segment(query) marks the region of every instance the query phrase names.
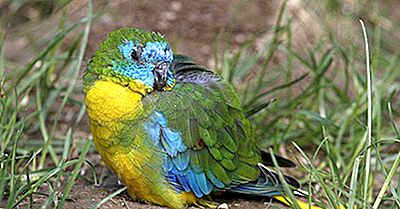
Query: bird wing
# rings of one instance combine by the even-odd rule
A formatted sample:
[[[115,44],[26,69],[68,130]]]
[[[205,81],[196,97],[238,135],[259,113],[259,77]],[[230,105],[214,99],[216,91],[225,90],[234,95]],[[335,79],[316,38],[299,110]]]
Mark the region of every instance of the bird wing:
[[[260,170],[257,165],[261,160],[259,144],[255,141],[255,134],[251,125],[244,115],[237,97],[232,86],[224,82],[215,74],[194,64],[189,58],[177,55],[175,59],[175,76],[177,83],[172,91],[162,92],[155,92],[143,99],[143,107],[151,107],[152,111],[149,115],[145,126],[150,136],[165,154],[165,163],[164,170],[169,181],[180,191],[191,191],[198,197],[205,195],[216,189],[225,190],[240,184],[256,180],[260,174]]]

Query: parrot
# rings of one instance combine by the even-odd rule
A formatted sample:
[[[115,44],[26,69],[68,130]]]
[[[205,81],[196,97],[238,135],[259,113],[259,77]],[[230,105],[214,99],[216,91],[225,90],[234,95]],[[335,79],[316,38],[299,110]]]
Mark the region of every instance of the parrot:
[[[233,86],[215,73],[197,64],[188,56],[173,53],[172,49],[165,36],[158,32],[149,32],[134,28],[121,28],[110,32],[89,61],[83,75],[83,88],[91,132],[96,149],[105,163],[127,188],[127,192],[132,199],[170,208],[178,209],[193,205],[201,207],[216,207],[216,203],[211,200],[211,195],[224,193],[275,198],[289,205],[293,204],[287,195],[278,174],[268,166],[273,166],[271,154],[262,150],[256,136],[255,129],[245,115]],[[295,192],[300,186],[299,181],[289,176],[284,176],[284,180]],[[282,157],[275,155],[279,165],[293,167],[294,163]],[[298,204],[304,209],[312,206],[297,199]]]

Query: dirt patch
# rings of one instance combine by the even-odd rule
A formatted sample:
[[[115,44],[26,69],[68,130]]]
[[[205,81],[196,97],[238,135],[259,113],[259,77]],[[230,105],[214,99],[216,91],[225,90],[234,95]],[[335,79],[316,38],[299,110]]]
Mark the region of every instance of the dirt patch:
[[[186,54],[193,57],[195,60],[204,65],[212,58],[213,50],[218,34],[226,30],[232,25],[233,40],[237,43],[243,42],[256,33],[266,28],[271,27],[276,12],[276,4],[272,1],[255,0],[250,2],[238,0],[223,0],[215,1],[209,0],[207,1],[123,1],[119,3],[112,3],[104,5],[105,14],[94,23],[88,50],[87,54],[91,55],[93,51],[108,32],[120,27],[135,27],[150,31],[155,30],[165,34],[178,53]]]
[[[123,187],[124,186],[119,184],[118,180],[108,169],[104,168],[105,176],[104,182],[100,186],[96,186],[89,182],[83,179],[78,180],[72,190],[66,205],[65,208],[71,209],[76,208],[89,208],[112,193]],[[226,195],[222,197],[218,196],[213,198],[214,201],[221,204],[225,203],[229,204],[229,208],[236,209],[263,208],[271,207],[274,205],[278,205],[285,208],[284,206],[277,202],[272,203],[272,199],[256,199],[231,196]],[[131,199],[126,192],[124,192],[104,203],[100,208],[133,208],[137,209],[142,208],[150,209],[167,208],[165,207],[156,206],[145,202],[138,202]],[[197,207],[188,207],[193,209]],[[103,170],[99,167],[100,170]]]

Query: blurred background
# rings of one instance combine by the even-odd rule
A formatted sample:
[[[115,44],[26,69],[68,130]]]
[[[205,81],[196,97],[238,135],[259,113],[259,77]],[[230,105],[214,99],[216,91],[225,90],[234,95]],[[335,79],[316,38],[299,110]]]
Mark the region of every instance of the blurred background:
[[[339,203],[360,206],[374,204],[380,191],[384,190],[380,208],[399,208],[399,134],[396,127],[400,125],[399,111],[400,67],[400,2],[396,0],[302,0],[206,0],[202,1],[126,0],[109,1],[97,0],[92,2],[90,11],[88,2],[77,0],[1,0],[0,5],[0,54],[1,140],[0,206],[8,207],[79,208],[159,208],[132,202],[120,188],[115,177],[104,167],[92,144],[84,103],[81,77],[87,62],[108,33],[120,27],[134,27],[150,31],[154,30],[166,35],[176,53],[189,55],[198,63],[216,71],[235,85],[247,115],[256,127],[258,138],[263,148],[273,147],[274,152],[290,158],[300,165],[297,169],[284,171],[300,179],[305,189],[312,194],[312,199],[322,207],[334,208]],[[358,18],[363,18],[367,26],[371,52],[371,64],[373,75],[373,137],[371,147],[366,134],[366,74],[364,44]],[[265,208],[270,206],[270,200],[254,200],[228,197],[219,201],[228,203],[233,208]],[[369,182],[364,183],[368,171],[372,174]],[[373,165],[370,171],[365,164]],[[367,154],[372,158],[365,162]]]

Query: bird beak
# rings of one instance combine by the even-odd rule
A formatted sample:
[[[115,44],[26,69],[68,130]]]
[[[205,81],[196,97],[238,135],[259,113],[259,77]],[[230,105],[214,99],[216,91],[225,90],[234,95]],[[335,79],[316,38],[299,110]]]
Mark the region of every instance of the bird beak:
[[[155,66],[153,70],[154,80],[154,88],[158,90],[158,91],[162,91],[164,87],[167,83],[169,66],[170,66],[168,63],[164,62],[158,62]]]

